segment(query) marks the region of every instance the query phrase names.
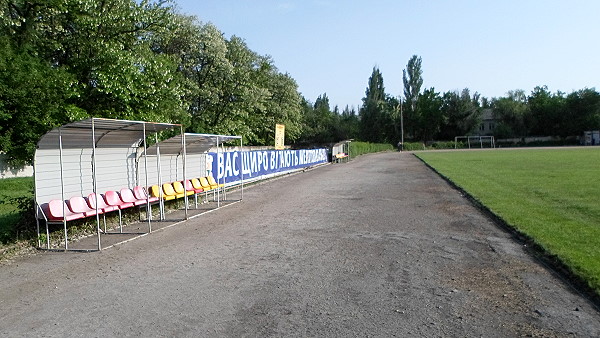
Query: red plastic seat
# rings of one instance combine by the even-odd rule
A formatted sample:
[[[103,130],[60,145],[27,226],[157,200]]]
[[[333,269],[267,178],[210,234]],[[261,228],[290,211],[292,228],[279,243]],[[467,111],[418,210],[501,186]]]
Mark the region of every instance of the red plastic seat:
[[[132,203],[137,206],[142,205],[147,203],[145,199],[137,199],[131,189],[127,188],[124,188],[120,190],[119,194],[122,201],[128,203]]]
[[[62,221],[64,220],[69,221],[78,219],[85,218],[85,213],[75,213],[70,210],[65,202],[61,200],[52,200],[47,204],[42,205],[42,208],[47,217],[51,221]],[[63,215],[63,209],[64,211],[64,218]]]
[[[134,186],[133,192],[134,196],[139,200],[144,200],[145,203],[147,199],[148,199],[150,203],[152,203],[158,201],[159,199],[158,197],[154,197],[152,196],[148,197],[148,196],[145,189],[144,188],[140,186],[136,186],[135,188]]]
[[[135,203],[129,202],[123,202],[116,191],[106,191],[104,195],[105,200],[107,204],[108,205],[112,206],[116,206],[120,209],[124,209],[126,208],[133,207]]]
[[[100,214],[103,213],[103,209],[98,209],[98,212],[95,208],[91,208],[88,204],[84,197],[76,196],[77,197],[72,197],[67,201],[67,205],[68,205],[70,210],[74,213],[83,213],[87,217],[96,215],[98,213]]]
[[[89,194],[87,198],[88,204],[92,209],[96,209],[96,201],[98,204],[98,209],[102,209],[104,213],[118,210],[120,209],[116,206],[111,206],[107,205],[102,196],[103,195],[91,193],[93,194]],[[96,194],[97,196],[99,198],[96,198]]]

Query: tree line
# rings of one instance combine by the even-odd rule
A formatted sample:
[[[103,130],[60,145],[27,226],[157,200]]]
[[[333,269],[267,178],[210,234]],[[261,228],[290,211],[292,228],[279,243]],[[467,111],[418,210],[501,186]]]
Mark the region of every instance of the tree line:
[[[233,36],[228,39],[212,24],[199,22],[196,18],[179,13],[173,1],[93,0],[0,0],[0,150],[8,154],[13,165],[31,162],[38,139],[49,130],[69,122],[91,117],[98,117],[184,124],[188,132],[243,135],[247,144],[272,144],[274,123],[286,124],[286,137],[291,141],[298,140],[303,129],[302,99],[294,79],[278,70],[271,58],[252,51],[241,37]]]
[[[369,80],[362,106],[359,112],[361,138],[373,142],[398,142],[401,138],[402,128],[406,139],[423,142],[453,140],[455,136],[474,135],[492,135],[498,138],[521,138],[531,136],[554,136],[558,137],[581,136],[584,130],[600,130],[600,94],[594,89],[586,88],[574,91],[568,95],[559,91],[551,93],[546,86],[536,86],[528,96],[524,90],[509,91],[505,97],[488,99],[466,88],[460,91],[437,92],[433,87],[422,90],[422,59],[414,54],[408,62],[407,67],[403,72],[404,95],[396,97],[385,93],[382,73],[375,67]],[[491,132],[480,130],[484,110],[489,110],[495,126]]]
[[[419,141],[446,140],[476,132],[484,109],[492,109],[499,122],[495,131],[498,137],[538,135],[579,135],[583,130],[600,129],[600,95],[593,89],[585,89],[568,94],[550,93],[546,87],[538,87],[528,96],[522,91],[511,91],[507,97],[487,99],[469,89],[440,93],[431,88],[422,90],[421,58],[413,55],[403,73],[404,93],[398,97],[386,93],[381,72],[374,67],[360,107],[331,108],[326,92],[312,102],[300,95],[296,82],[289,74],[280,72],[270,57],[253,52],[241,37],[235,36],[228,38],[214,25],[200,22],[194,17],[179,13],[173,0],[0,0],[0,151],[7,153],[13,165],[31,163],[38,139],[46,132],[66,123],[90,117],[98,117],[184,124],[187,132],[242,135],[248,145],[273,144],[275,123],[286,124],[286,143],[301,146],[321,145],[351,138],[364,141],[397,144],[404,130],[405,139]]]

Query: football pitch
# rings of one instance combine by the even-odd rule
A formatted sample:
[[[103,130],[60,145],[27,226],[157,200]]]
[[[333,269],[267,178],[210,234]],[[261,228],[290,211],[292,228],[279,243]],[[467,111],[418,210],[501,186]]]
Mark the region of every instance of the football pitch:
[[[600,295],[600,148],[530,149],[475,151],[427,152],[415,154],[441,174],[463,189],[510,225],[533,240],[548,253],[555,256],[590,285]]]

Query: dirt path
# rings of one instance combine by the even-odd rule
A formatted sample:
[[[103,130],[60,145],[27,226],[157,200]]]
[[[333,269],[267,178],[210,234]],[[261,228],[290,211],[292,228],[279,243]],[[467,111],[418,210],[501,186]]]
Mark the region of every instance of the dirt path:
[[[244,201],[177,226],[98,253],[41,253],[0,266],[0,335],[9,337],[26,336],[234,336],[344,336],[377,337],[435,336],[486,337],[525,336],[600,336],[600,313],[524,252],[523,248],[467,202],[461,195],[409,154],[387,153],[363,156],[347,164],[332,165],[256,186],[244,192]]]

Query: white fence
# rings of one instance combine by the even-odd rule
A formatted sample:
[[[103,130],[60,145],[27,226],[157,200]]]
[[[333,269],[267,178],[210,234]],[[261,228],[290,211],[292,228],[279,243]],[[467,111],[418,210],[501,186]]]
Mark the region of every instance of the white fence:
[[[28,177],[33,177],[33,166],[26,166],[19,168],[12,168],[8,165],[7,160],[7,155],[0,153],[0,178]]]

